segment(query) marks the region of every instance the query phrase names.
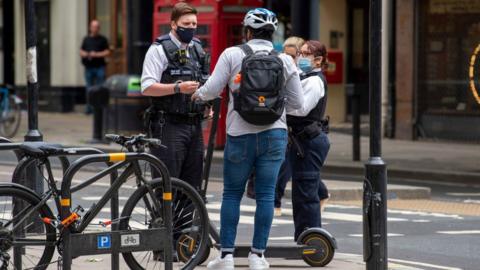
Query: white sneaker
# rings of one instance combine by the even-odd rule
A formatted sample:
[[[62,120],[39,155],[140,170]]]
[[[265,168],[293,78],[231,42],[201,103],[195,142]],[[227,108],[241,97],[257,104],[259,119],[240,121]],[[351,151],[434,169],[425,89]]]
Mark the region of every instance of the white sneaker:
[[[207,269],[224,270],[234,270],[234,264],[233,255],[231,254],[227,254],[222,260],[221,256],[222,255],[220,255],[213,260],[208,263],[207,265]]]
[[[253,253],[249,253],[248,259],[249,263],[249,266],[250,270],[264,270],[269,269],[269,264],[265,258],[265,257],[263,254],[260,258],[257,254]]]

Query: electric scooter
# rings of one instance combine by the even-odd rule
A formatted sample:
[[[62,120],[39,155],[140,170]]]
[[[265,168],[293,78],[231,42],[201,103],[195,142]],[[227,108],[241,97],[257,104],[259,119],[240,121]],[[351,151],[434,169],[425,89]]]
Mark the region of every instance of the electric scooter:
[[[322,228],[311,228],[304,231],[298,238],[297,243],[285,244],[286,243],[269,245],[265,252],[265,256],[271,258],[302,259],[308,264],[313,267],[323,267],[330,263],[333,258],[337,244],[336,239],[326,230]],[[200,192],[203,198],[206,198],[206,194],[208,186],[211,165],[214,148],[215,138],[220,112],[221,98],[214,99],[213,108],[214,113],[208,143],[204,166],[202,186]],[[201,256],[200,264],[204,263],[208,258],[210,254],[210,248],[220,248],[220,236],[214,224],[210,221],[210,246]],[[234,256],[237,257],[247,257],[250,251],[250,244],[241,244],[236,246]]]

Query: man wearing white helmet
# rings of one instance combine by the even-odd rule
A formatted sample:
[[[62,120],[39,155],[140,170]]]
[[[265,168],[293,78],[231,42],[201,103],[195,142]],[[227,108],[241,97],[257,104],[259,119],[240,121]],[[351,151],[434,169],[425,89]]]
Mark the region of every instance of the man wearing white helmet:
[[[233,256],[236,236],[240,213],[240,203],[244,192],[247,179],[251,171],[255,166],[256,180],[255,190],[257,206],[255,216],[254,234],[250,253],[248,258],[250,269],[268,269],[269,265],[263,254],[266,248],[273,217],[275,185],[279,170],[284,158],[287,142],[287,130],[285,109],[299,109],[303,103],[303,93],[297,69],[291,57],[273,52],[272,36],[277,27],[278,22],[275,13],[263,8],[258,8],[247,12],[243,22],[248,48],[244,45],[227,48],[220,56],[211,76],[204,85],[195,92],[192,99],[210,100],[219,96],[224,88],[228,85],[229,93],[229,100],[227,118],[227,140],[224,155],[224,188],[221,212],[221,228],[220,233],[221,255],[208,264],[207,269],[234,269]],[[248,61],[250,56],[264,53],[269,56],[274,55],[278,60],[280,72],[275,74],[283,74],[275,81],[282,84],[277,89],[281,95],[280,102],[283,106],[276,108],[279,116],[270,122],[259,124],[243,115],[238,101],[239,95],[246,88],[247,66],[242,69],[242,60]],[[264,96],[258,96],[258,104],[264,107],[268,107],[269,93]],[[254,81],[249,85],[265,85],[271,80],[270,76],[262,76],[262,80]]]

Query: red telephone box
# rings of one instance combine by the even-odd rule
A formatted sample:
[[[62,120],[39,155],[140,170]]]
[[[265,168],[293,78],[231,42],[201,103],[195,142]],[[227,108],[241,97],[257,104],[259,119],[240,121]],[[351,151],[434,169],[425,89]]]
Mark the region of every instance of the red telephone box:
[[[211,54],[211,69],[212,71],[222,51],[228,47],[242,43],[243,33],[243,29],[242,22],[246,12],[254,8],[263,6],[263,0],[187,0],[186,2],[197,9],[198,13],[198,23],[196,35],[202,42],[206,51]],[[153,39],[170,31],[170,14],[174,4],[182,1],[174,0],[155,0],[154,5],[153,24]],[[226,92],[222,94],[223,99],[216,137],[216,148],[223,147],[226,141],[226,124],[227,104]],[[204,128],[204,139],[208,138],[209,130],[212,123],[208,123],[207,127]]]

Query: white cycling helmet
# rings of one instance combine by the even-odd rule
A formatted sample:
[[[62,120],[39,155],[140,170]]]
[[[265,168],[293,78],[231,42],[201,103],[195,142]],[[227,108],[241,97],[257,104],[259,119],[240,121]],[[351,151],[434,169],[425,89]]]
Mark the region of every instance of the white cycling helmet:
[[[276,15],[276,14],[269,10],[264,8],[257,8],[247,12],[244,19],[243,24],[244,26],[248,26],[254,28],[254,29],[258,29],[262,28],[266,26],[272,26],[274,30],[277,30],[278,25],[278,21]]]

